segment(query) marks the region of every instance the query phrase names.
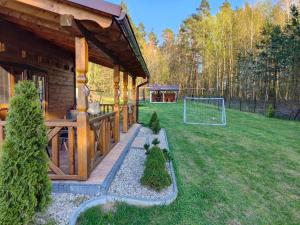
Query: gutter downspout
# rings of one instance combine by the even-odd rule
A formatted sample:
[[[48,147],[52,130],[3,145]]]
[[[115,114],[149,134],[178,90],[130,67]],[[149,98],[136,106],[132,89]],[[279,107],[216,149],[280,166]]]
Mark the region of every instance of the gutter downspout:
[[[137,95],[136,100],[136,104],[137,108],[136,113],[137,123],[139,119],[139,106],[138,108],[139,102],[139,88],[149,83],[149,79],[147,77],[147,80],[143,83],[142,83],[137,86],[137,90],[136,97]]]

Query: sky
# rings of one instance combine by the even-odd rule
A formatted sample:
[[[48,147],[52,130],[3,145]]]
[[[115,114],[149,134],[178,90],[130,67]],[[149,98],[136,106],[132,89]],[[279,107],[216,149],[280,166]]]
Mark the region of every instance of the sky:
[[[196,8],[199,7],[201,0],[124,0],[128,6],[130,14],[133,20],[136,25],[143,21],[145,26],[148,33],[154,31],[160,40],[162,39],[162,31],[166,28],[170,28],[177,34],[180,27],[181,22],[186,18],[192,14],[196,12]],[[209,0],[210,5],[212,14],[216,14],[222,4],[223,4],[224,0]],[[233,8],[239,7],[243,6],[245,0],[229,0]],[[122,0],[105,0],[114,3],[119,4]]]

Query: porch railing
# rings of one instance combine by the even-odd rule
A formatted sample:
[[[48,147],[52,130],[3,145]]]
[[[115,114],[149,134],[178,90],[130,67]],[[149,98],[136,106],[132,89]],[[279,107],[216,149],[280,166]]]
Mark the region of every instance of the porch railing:
[[[77,171],[77,167],[81,159],[77,157],[77,140],[76,136],[77,122],[71,122],[66,120],[64,121],[50,121],[44,122],[47,128],[48,144],[47,152],[50,158],[49,171],[49,175],[51,179],[58,180],[75,180],[79,179]]]
[[[48,146],[45,150],[50,158],[49,169],[49,177],[54,180],[81,180],[84,178],[78,175],[78,165],[87,165],[89,173],[96,167],[103,158],[117,143],[117,128],[115,130],[116,112],[111,112],[95,116],[89,118],[89,145],[87,157],[88,163],[79,157],[78,158],[77,141],[78,143],[77,131],[78,123],[66,120],[62,120],[46,121],[45,124],[47,128]],[[4,129],[6,121],[0,121],[0,147],[5,138],[5,129]],[[130,106],[129,113],[129,125],[133,125],[133,121],[134,106]],[[121,110],[119,115],[122,115]],[[113,107],[110,104],[109,107]]]
[[[77,141],[76,136],[77,122],[72,122],[65,120],[61,120],[57,121],[46,121],[45,124],[47,128],[48,147],[45,150],[50,158],[49,169],[49,178],[56,180],[81,180],[77,173],[77,167],[81,159],[77,157]],[[4,143],[5,134],[4,129],[6,121],[0,121],[0,145]]]
[[[91,149],[90,147],[91,165],[91,170],[96,167],[101,160],[115,145],[117,143],[115,137],[116,137],[115,130],[115,118],[116,114],[115,112],[111,112],[106,114],[90,118],[90,143]]]
[[[114,104],[100,104],[100,112],[103,114],[109,113],[114,111]]]

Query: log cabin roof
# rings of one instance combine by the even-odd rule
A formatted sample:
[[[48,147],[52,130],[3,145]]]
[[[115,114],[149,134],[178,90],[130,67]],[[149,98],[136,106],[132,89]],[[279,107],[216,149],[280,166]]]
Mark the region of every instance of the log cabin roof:
[[[179,91],[179,86],[177,85],[162,85],[152,84],[154,85],[149,85],[148,87],[150,91]]]
[[[73,53],[75,52],[75,37],[85,37],[89,44],[89,61],[111,68],[118,64],[122,71],[127,71],[133,76],[148,78],[150,75],[138,44],[128,17],[122,10],[120,6],[100,0],[91,0],[87,1],[81,0],[7,0],[0,0],[0,20],[5,20],[16,24],[22,28],[31,32],[40,38],[47,40],[64,49]]]

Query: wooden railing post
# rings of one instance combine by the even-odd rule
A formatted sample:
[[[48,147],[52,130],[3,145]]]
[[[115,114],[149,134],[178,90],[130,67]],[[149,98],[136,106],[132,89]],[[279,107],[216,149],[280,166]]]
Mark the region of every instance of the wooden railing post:
[[[123,74],[123,131],[124,133],[128,132],[128,74],[129,73],[125,72]]]
[[[114,133],[115,142],[119,142],[120,138],[120,115],[119,110],[120,112],[119,105],[119,91],[120,73],[120,68],[119,66],[115,66],[114,69],[114,112],[116,113],[115,117],[115,121],[114,128],[115,126]]]
[[[136,77],[133,77],[132,80],[132,98],[133,110],[132,114],[133,112],[133,123],[134,123],[138,122],[136,120],[136,112],[137,108],[136,101],[137,96],[136,95]]]
[[[94,128],[93,130],[91,127],[89,136],[90,138],[90,156],[92,162],[95,158],[95,156],[97,149],[95,147],[95,133]]]
[[[51,144],[52,148],[51,150],[52,154],[52,162],[58,167],[60,167],[60,160],[59,143],[59,134],[56,134],[52,139],[52,146]]]
[[[69,173],[70,175],[74,175],[75,173],[75,160],[74,147],[75,141],[74,128],[72,127],[68,127],[68,148],[69,164]]]
[[[88,179],[90,167],[89,134],[89,124],[87,111],[88,107],[88,93],[86,84],[88,80],[87,79],[86,74],[88,71],[88,46],[87,42],[85,38],[80,38],[76,37],[75,40],[76,64],[76,82],[78,90],[77,103],[77,108],[78,112],[77,119],[78,128],[77,126],[78,150],[78,174],[80,178],[84,180]]]

